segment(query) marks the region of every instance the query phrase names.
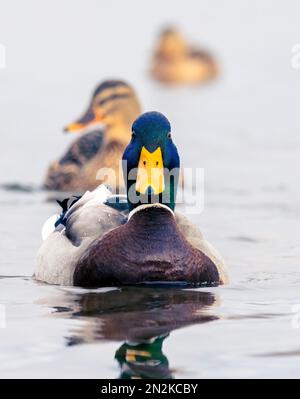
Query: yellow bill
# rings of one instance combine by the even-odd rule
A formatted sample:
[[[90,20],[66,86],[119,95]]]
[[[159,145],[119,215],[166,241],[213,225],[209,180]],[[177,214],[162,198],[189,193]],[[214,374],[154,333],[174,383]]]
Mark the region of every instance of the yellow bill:
[[[164,178],[164,168],[162,154],[160,146],[154,152],[150,153],[144,146],[142,148],[139,161],[138,168],[136,183],[136,191],[142,194],[146,194],[147,190],[151,188],[154,195],[160,194],[164,191],[165,187]]]

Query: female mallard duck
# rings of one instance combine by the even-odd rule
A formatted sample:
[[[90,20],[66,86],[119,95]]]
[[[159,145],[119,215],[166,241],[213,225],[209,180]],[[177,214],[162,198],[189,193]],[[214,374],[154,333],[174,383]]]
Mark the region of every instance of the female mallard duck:
[[[154,56],[152,67],[152,76],[161,82],[173,84],[194,84],[206,81],[214,78],[217,73],[217,68],[216,63],[211,54],[204,50],[195,48],[188,45],[181,34],[177,31],[173,29],[167,29],[161,33]]]
[[[119,161],[131,135],[131,125],[141,111],[139,102],[133,88],[123,81],[112,80],[103,82],[95,91],[87,111],[77,122],[71,124],[65,128],[65,132],[76,132],[81,133],[90,131],[77,139],[71,146],[61,159],[52,163],[48,170],[44,185],[46,189],[63,191],[68,192],[72,191],[81,192],[90,189],[94,189],[103,181],[102,178],[105,177],[105,182],[115,188],[123,188],[123,180],[119,181]],[[98,169],[109,168],[111,172],[106,176],[102,176],[97,175]],[[94,130],[99,124],[104,125],[104,132],[100,130]]]
[[[213,285],[225,283],[227,279],[223,262],[213,248],[203,238],[199,230],[184,216],[178,213],[174,213],[180,160],[175,146],[171,137],[169,121],[161,114],[156,112],[142,114],[134,123],[132,129],[132,137],[123,155],[123,169],[128,197],[111,195],[110,191],[103,185],[92,192],[86,192],[82,198],[73,200],[73,205],[56,221],[56,229],[48,237],[39,250],[35,272],[35,278],[48,283],[89,287],[107,286],[148,282],[164,282]],[[171,178],[167,178],[170,171]]]

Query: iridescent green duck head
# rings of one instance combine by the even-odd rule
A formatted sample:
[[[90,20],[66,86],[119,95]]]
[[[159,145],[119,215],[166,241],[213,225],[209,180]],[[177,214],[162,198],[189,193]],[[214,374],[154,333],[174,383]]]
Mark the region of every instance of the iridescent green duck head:
[[[132,135],[131,140],[124,152],[123,157],[123,168],[124,180],[126,185],[128,202],[131,210],[140,205],[159,203],[165,205],[174,210],[175,206],[180,164],[180,159],[171,135],[171,125],[167,118],[159,112],[147,112],[138,117],[132,125]]]

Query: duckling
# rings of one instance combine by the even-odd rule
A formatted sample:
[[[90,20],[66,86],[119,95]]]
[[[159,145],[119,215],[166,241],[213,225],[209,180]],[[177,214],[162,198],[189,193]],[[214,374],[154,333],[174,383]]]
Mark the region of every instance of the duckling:
[[[153,59],[151,72],[154,78],[162,82],[170,84],[195,84],[207,81],[216,77],[218,68],[217,67],[216,62],[212,55],[205,50],[192,47],[187,43],[181,33],[174,29],[166,29],[161,34],[159,38],[158,43]]]
[[[92,192],[87,192],[68,209],[63,219],[65,223],[56,227],[44,242],[38,253],[35,278],[48,283],[89,287],[112,286],[128,284],[138,284],[148,282],[161,282],[204,285],[215,285],[227,283],[227,277],[223,260],[203,237],[198,228],[183,215],[175,211],[177,186],[179,174],[180,159],[171,135],[171,127],[167,117],[157,112],[146,112],[133,123],[131,140],[123,153],[123,171],[127,196],[127,209],[118,206],[124,204],[124,196],[113,195],[103,184]]]
[[[114,189],[123,188],[125,183],[119,177],[119,161],[131,135],[131,124],[141,112],[140,103],[132,87],[124,81],[112,80],[101,83],[94,92],[88,109],[78,121],[70,124],[65,128],[65,132],[80,133],[86,133],[77,139],[60,159],[52,163],[49,168],[45,180],[44,187],[49,190],[54,190],[68,192],[82,192],[96,188],[103,180],[104,176],[97,176],[98,170],[105,168],[110,169],[110,173],[106,177],[105,182]],[[99,129],[99,124],[104,125],[104,131]]]

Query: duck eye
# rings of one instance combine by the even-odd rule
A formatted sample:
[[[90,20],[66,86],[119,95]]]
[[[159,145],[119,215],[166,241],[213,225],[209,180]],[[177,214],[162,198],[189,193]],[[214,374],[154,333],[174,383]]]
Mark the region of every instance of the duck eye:
[[[133,130],[132,134],[132,138],[135,138],[136,136],[136,134]]]
[[[144,166],[146,166],[146,161],[143,161]]]
[[[170,140],[172,137],[171,132],[170,134],[169,132],[167,136]]]

